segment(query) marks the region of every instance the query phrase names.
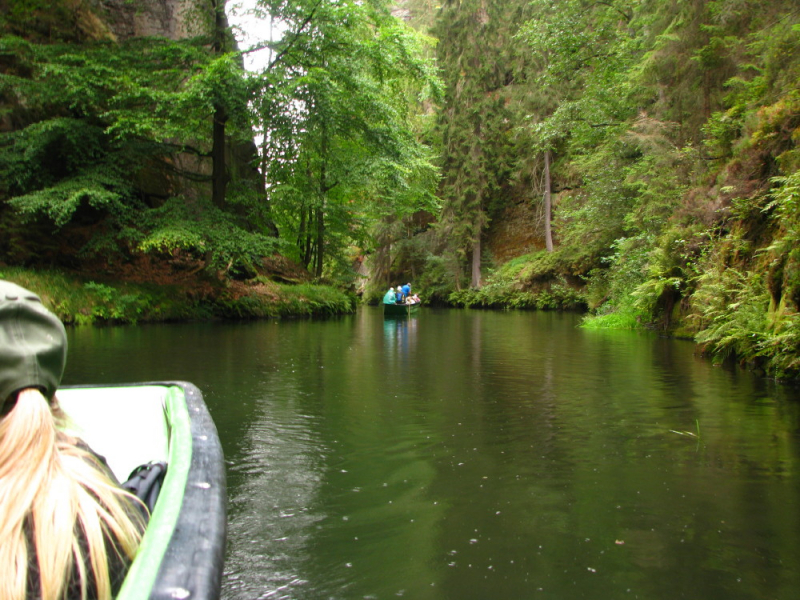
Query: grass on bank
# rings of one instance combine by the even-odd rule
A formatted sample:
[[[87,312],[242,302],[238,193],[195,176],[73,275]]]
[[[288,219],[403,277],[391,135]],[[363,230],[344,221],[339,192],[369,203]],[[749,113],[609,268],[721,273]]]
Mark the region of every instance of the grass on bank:
[[[261,278],[257,278],[257,283],[253,289],[254,293],[239,297],[234,297],[223,295],[214,303],[214,312],[218,317],[230,319],[331,316],[352,313],[356,308],[356,302],[353,296],[332,286],[316,284],[302,284],[292,285],[269,282]]]
[[[581,323],[581,327],[589,329],[639,330],[644,328],[641,323],[640,316],[635,310],[621,310],[620,311],[599,315],[585,315]]]
[[[134,324],[142,322],[166,322],[227,319],[268,318],[322,316],[350,313],[355,310],[355,301],[351,296],[330,286],[306,284],[298,285],[279,284],[260,279],[251,286],[246,286],[245,293],[234,294],[223,286],[216,294],[200,296],[179,286],[123,283],[102,283],[87,281],[56,271],[33,271],[15,267],[0,267],[0,278],[14,282],[40,295],[44,304],[66,324],[80,325],[97,324]]]

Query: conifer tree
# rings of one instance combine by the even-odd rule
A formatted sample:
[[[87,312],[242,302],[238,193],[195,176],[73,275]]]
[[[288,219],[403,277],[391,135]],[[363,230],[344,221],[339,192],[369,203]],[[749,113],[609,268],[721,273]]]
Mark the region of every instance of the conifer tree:
[[[526,3],[521,1],[497,2],[490,0],[447,1],[442,7],[433,32],[439,40],[437,54],[445,85],[445,98],[439,117],[439,134],[441,138],[442,181],[440,191],[443,208],[441,218],[442,231],[449,243],[449,248],[458,258],[458,265],[470,264],[470,287],[481,287],[482,237],[491,217],[492,208],[503,203],[503,196],[508,193],[514,163],[512,134],[513,126],[510,92],[515,82],[517,63],[513,39]],[[455,274],[457,289],[463,285],[464,276],[463,272]]]
[[[240,62],[223,43],[228,33],[223,19],[217,19],[215,28],[205,28],[203,19],[218,17],[224,2],[198,1],[197,30],[208,34],[177,40],[162,38],[116,40],[107,29],[91,37],[69,23],[49,23],[49,38],[27,28],[46,6],[15,1],[0,28],[0,55],[5,58],[0,69],[0,93],[12,126],[0,132],[0,200],[10,223],[22,217],[51,234],[77,224],[94,226],[81,253],[108,256],[136,252],[183,250],[204,257],[206,266],[226,270],[255,260],[272,247],[272,240],[247,223],[243,212],[251,209],[258,194],[239,179],[235,200],[225,192],[231,174],[225,159],[230,152],[227,142],[233,134],[248,141],[251,137],[247,112],[247,92]],[[9,34],[17,30],[30,40]],[[210,158],[214,166],[210,176],[207,167]]]

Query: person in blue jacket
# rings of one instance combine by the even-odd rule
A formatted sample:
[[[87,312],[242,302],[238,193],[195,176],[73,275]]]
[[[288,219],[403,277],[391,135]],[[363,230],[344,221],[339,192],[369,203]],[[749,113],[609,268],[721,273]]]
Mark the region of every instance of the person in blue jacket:
[[[394,288],[390,287],[383,298],[383,304],[396,304],[396,297]]]
[[[402,291],[404,300],[410,297],[411,293],[411,285],[410,283],[406,283],[406,284],[402,286]]]
[[[397,286],[395,295],[397,304],[403,304],[404,302],[404,297],[401,286]]]

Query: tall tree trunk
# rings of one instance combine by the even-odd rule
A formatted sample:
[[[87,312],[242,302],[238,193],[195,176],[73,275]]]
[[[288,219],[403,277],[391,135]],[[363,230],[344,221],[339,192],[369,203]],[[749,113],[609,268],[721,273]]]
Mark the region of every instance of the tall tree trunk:
[[[323,271],[323,261],[324,255],[323,251],[325,226],[324,219],[324,205],[316,209],[316,256],[314,273],[316,278],[321,278]]]
[[[297,242],[297,246],[300,252],[301,263],[308,269],[310,262],[310,251],[308,246],[307,221],[307,212],[305,207],[300,207],[300,223],[298,229]]]
[[[305,260],[304,265],[310,270],[312,263],[315,253],[315,245],[314,243],[315,237],[313,229],[314,227],[314,208],[309,207],[307,212],[306,225],[306,230],[304,238],[304,252]]]
[[[324,218],[327,193],[332,189],[327,178],[327,161],[328,147],[327,124],[323,119],[322,126],[320,156],[322,157],[319,178],[319,206],[316,210],[317,219],[316,222],[316,246],[317,250],[314,273],[316,278],[320,278],[323,272],[325,223]]]
[[[228,118],[225,109],[219,105],[215,105],[213,118],[212,147],[211,155],[212,159],[212,201],[215,206],[222,208],[225,203],[226,190],[227,184],[226,151],[225,135],[226,123]]]
[[[225,131],[228,118],[226,110],[219,102],[214,102],[211,157],[212,161],[212,203],[219,208],[224,207],[227,183],[226,152]],[[224,53],[227,30],[227,20],[225,14],[225,0],[212,0],[212,5],[214,12],[214,32],[212,46],[215,53],[220,54]]]
[[[480,231],[479,231],[472,250],[471,285],[472,288],[480,288],[482,284],[481,279],[481,240]]]
[[[544,157],[545,161],[545,181],[544,204],[544,213],[545,235],[546,248],[548,252],[553,252],[553,244],[551,228],[551,214],[552,210],[551,203],[551,185],[550,162],[550,151],[547,150]]]

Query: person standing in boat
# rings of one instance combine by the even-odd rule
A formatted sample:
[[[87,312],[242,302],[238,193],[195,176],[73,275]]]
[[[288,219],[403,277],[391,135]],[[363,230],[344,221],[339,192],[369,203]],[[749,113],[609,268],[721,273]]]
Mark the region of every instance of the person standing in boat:
[[[394,288],[390,287],[386,293],[383,298],[383,304],[396,304],[396,296]]]
[[[406,284],[402,286],[402,290],[404,301],[405,301],[410,297],[411,293],[411,285],[410,283],[406,283]]]
[[[0,599],[5,600],[110,600],[117,592],[137,551],[144,528],[144,520],[132,495],[122,489],[103,461],[82,441],[61,431],[64,417],[54,396],[65,367],[67,347],[66,331],[60,320],[45,308],[37,295],[15,284],[0,279],[0,493]]]

